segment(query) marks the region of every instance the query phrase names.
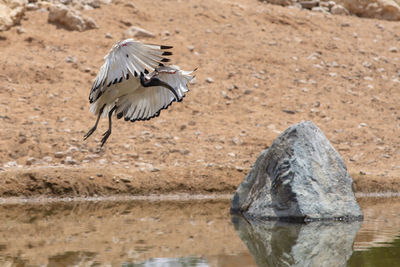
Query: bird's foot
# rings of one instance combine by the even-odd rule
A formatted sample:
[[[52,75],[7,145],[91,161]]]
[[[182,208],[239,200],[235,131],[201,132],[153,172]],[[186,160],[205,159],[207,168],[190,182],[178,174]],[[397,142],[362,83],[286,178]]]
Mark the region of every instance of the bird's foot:
[[[84,140],[85,140],[93,134],[96,129],[96,126],[92,127],[84,136]]]
[[[103,135],[103,137],[101,141],[101,147],[103,147],[103,145],[104,145],[111,134],[111,129],[107,130]]]

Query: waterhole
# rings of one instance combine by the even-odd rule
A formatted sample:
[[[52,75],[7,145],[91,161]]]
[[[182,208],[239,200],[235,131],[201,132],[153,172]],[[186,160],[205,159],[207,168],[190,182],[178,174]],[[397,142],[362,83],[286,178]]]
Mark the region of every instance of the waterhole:
[[[209,197],[191,199],[169,197],[161,198],[113,199],[104,200],[94,199],[90,201],[1,201],[0,210],[0,266],[250,266],[396,266],[400,261],[400,198],[360,197],[358,201],[363,210],[365,218],[363,222],[344,223],[340,222],[332,223],[326,222],[303,224],[288,224],[276,222],[251,223],[239,217],[229,215],[230,199],[226,196],[221,198]]]

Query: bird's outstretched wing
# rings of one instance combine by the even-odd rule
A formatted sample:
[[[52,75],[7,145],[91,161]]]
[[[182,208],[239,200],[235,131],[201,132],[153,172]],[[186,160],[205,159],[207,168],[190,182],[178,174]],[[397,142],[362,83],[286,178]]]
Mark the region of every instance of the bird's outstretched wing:
[[[181,70],[175,66],[162,66],[156,68],[153,72],[149,74],[149,78],[157,78],[167,83],[174,88],[178,98],[169,90],[166,88],[161,86],[147,87],[141,87],[131,94],[125,95],[119,98],[118,102],[116,103],[117,107],[116,113],[118,118],[124,117],[125,121],[148,120],[159,115],[161,110],[167,108],[174,101],[181,101],[188,90],[187,83],[194,77],[191,72]]]
[[[105,62],[101,68],[99,73],[95,79],[89,96],[90,103],[92,103],[98,99],[104,92],[109,87],[113,84],[120,83],[125,79],[129,79],[129,75],[138,76],[142,73],[146,74],[153,71],[157,66],[163,66],[162,62],[167,62],[170,60],[164,57],[172,54],[170,51],[164,51],[173,47],[167,46],[145,44],[129,39],[119,42],[117,42],[111,49],[109,53],[104,57]]]

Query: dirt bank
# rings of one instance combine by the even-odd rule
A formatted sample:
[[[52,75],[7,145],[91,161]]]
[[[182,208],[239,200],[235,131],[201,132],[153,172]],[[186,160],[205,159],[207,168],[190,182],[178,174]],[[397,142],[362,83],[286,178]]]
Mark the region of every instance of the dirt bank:
[[[100,28],[83,32],[70,31],[47,22],[48,12],[43,10],[27,12],[19,27],[0,34],[0,196],[30,196],[35,195],[72,196],[182,192],[196,193],[213,192],[232,193],[242,180],[260,152],[271,144],[278,134],[292,124],[304,120],[311,120],[320,127],[343,157],[355,181],[357,191],[365,192],[388,191],[400,191],[400,46],[400,23],[345,16],[337,16],[270,5],[255,0],[223,1],[204,0],[200,3],[196,1],[168,1],[149,9],[147,1],[136,1],[134,6],[123,0],[82,12],[96,21]],[[145,42],[174,45],[172,62],[187,70],[198,68],[196,82],[182,103],[175,103],[158,117],[149,121],[130,123],[115,120],[113,132],[106,146],[100,150],[99,141],[107,126],[106,120],[102,120],[96,133],[85,142],[81,138],[94,124],[95,118],[89,111],[88,96],[92,81],[114,41],[121,39],[129,25],[139,26],[154,33],[156,38],[141,38]]]

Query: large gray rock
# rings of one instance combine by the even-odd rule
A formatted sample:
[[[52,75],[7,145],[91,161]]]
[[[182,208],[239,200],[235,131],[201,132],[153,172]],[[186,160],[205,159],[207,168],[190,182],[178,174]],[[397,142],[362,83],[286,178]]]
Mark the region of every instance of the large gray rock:
[[[362,219],[362,212],[355,198],[352,186],[353,182],[340,155],[331,145],[321,130],[311,122],[302,122],[291,126],[286,130],[272,143],[271,147],[261,153],[250,172],[238,188],[233,198],[231,209],[232,213],[240,213],[247,217],[254,217],[264,219],[274,219],[298,221],[324,220],[328,219],[343,220],[355,220]]]
[[[242,240],[248,248],[258,266],[272,267],[279,266],[296,266],[300,267],[307,266],[346,266],[346,262],[350,259],[353,251],[353,245],[355,237],[361,225],[359,221],[346,222],[330,221],[321,221],[305,224],[270,221],[266,222],[259,222],[251,220],[247,221],[243,217],[234,215],[232,219],[235,229]]]

